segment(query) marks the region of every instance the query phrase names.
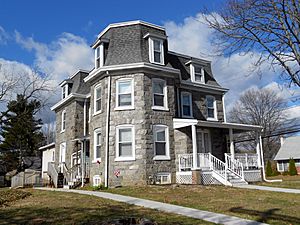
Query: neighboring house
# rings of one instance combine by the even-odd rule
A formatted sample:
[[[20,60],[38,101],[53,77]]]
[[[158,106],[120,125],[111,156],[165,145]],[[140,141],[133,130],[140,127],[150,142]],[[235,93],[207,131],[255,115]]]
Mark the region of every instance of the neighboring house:
[[[42,151],[42,177],[43,183],[49,183],[50,179],[49,175],[48,174],[48,164],[50,163],[54,163],[55,159],[55,143],[52,143],[48,144],[39,148],[40,151]]]
[[[277,170],[280,172],[288,171],[289,167],[289,161],[292,157],[295,160],[295,164],[299,175],[300,173],[300,136],[292,136],[294,137],[289,137],[284,140],[282,140],[280,149],[274,159],[277,163]]]
[[[245,183],[245,180],[252,181],[261,180],[262,152],[260,145],[260,126],[226,123],[224,96],[228,89],[220,86],[213,75],[210,61],[168,51],[168,40],[165,28],[142,21],[133,21],[121,23],[111,24],[100,33],[92,46],[95,52],[95,67],[90,71],[80,70],[61,83],[62,93],[61,100],[51,108],[56,114],[55,164],[48,169],[49,175],[57,180],[58,174],[63,175],[65,184],[75,181],[89,182],[93,185],[105,184],[105,186],[158,184],[175,183],[199,183],[206,184],[215,183],[231,185],[235,182]],[[237,155],[234,151],[234,138],[236,133],[255,131],[257,147],[251,154]]]
[[[24,159],[25,171],[25,175],[24,172],[20,172],[13,176],[12,175],[11,182],[11,187],[15,187],[27,185],[31,185],[40,184],[41,182],[41,173],[42,167],[41,158],[39,157],[25,157]]]

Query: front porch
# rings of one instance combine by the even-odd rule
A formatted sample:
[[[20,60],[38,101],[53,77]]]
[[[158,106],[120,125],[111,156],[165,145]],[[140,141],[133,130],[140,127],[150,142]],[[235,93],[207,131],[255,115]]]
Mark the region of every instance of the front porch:
[[[189,146],[185,151],[177,150],[176,181],[178,183],[193,183],[198,182],[205,184],[217,183],[231,186],[235,184],[247,184],[247,182],[258,181],[262,179],[261,175],[262,161],[261,136],[260,135],[261,127],[259,126],[218,122],[202,121],[187,119],[174,119],[174,127],[179,130],[185,129],[186,136],[190,138],[191,145],[186,145]],[[255,132],[255,151],[247,153],[235,153],[235,141],[234,134],[240,133],[243,132]],[[190,130],[190,134],[189,136],[188,130]]]

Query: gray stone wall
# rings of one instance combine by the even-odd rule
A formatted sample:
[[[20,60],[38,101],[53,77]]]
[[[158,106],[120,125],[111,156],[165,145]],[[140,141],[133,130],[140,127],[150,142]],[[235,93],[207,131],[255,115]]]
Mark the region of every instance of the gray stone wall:
[[[223,104],[221,95],[208,94],[196,91],[185,90],[181,89],[180,92],[188,92],[192,94],[192,99],[193,105],[192,103],[193,116],[195,119],[202,120],[206,120],[207,114],[206,100],[206,96],[209,95],[214,96],[216,100],[217,111],[217,115],[218,121],[223,122],[224,120]],[[181,94],[179,94],[179,102],[181,102]]]
[[[77,150],[76,142],[74,142],[74,139],[79,138],[83,136],[83,102],[81,101],[73,100],[68,104],[56,111],[56,133],[55,156],[55,162],[59,163],[60,144],[66,141],[66,164],[67,168],[71,168],[71,156],[73,152]],[[61,130],[62,114],[63,110],[66,110],[66,120],[65,124],[66,124],[65,130],[63,133]]]
[[[109,185],[141,185],[146,184],[148,177],[154,175],[159,172],[167,172],[174,173],[173,177],[175,178],[175,160],[173,118],[175,114],[174,79],[170,78],[159,77],[152,74],[135,73],[137,74],[128,74],[112,76],[111,81],[111,94],[109,144]],[[94,175],[100,175],[103,181],[104,181],[105,133],[106,106],[107,96],[107,86],[108,78],[105,78],[92,85],[91,92],[91,102],[93,102],[95,86],[101,84],[102,88],[102,112],[91,117],[90,129],[91,131],[91,159],[94,159],[94,130],[101,127],[103,144],[101,147],[101,161],[100,165],[96,163],[92,163],[90,176],[92,180]],[[134,125],[135,133],[135,161],[127,161],[115,162],[116,152],[116,126],[126,124]],[[157,161],[153,160],[154,153],[153,146],[153,125],[160,124],[167,125],[169,129],[169,147],[171,160]],[[134,78],[134,110],[116,110],[116,81],[121,78]],[[168,111],[152,110],[152,78],[166,79],[167,86],[168,106]],[[113,175],[115,170],[120,170],[120,175],[118,178]],[[93,110],[93,104],[91,108]]]

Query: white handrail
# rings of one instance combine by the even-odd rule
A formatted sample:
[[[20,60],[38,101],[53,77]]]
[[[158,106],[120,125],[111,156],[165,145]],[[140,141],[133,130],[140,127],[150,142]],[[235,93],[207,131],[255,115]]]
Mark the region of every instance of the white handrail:
[[[228,171],[229,170],[236,175],[244,180],[243,164],[237,160],[233,159],[232,158],[229,154],[225,153],[225,162],[227,166]]]

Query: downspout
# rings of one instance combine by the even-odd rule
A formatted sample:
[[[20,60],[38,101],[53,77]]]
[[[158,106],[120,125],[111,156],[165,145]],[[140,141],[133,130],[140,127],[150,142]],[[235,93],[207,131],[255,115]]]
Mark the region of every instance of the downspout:
[[[222,98],[223,112],[224,121],[226,124],[227,121],[226,116],[225,103],[224,95],[223,93]]]
[[[179,89],[177,86],[176,90],[177,88],[176,92],[178,93],[176,93],[177,97],[177,109],[178,115],[177,115],[180,119],[181,115],[181,111],[180,102],[179,96],[180,97],[179,93]]]
[[[109,173],[108,175],[109,151],[109,134],[110,116],[110,107],[111,89],[111,77],[108,71],[106,73],[108,76],[108,94],[107,98],[106,121],[106,125],[105,150],[105,187],[108,187],[108,181]]]
[[[84,128],[83,131],[84,140],[80,142],[82,143],[81,155],[81,187],[85,186],[84,185],[85,170],[85,147],[86,141],[85,143],[86,131],[86,115],[87,111],[86,108],[86,104],[87,100],[85,98],[84,102],[84,106],[83,111],[84,109],[83,120],[84,120],[83,123]]]
[[[261,135],[260,133],[259,138],[260,152],[262,169],[263,175],[263,180],[266,182],[272,183],[273,182],[282,182],[282,179],[273,180],[269,180],[266,178],[265,171],[265,167],[263,154],[262,141]]]

